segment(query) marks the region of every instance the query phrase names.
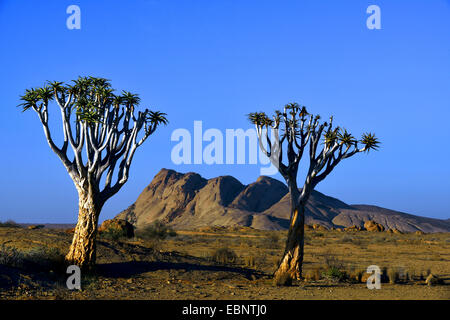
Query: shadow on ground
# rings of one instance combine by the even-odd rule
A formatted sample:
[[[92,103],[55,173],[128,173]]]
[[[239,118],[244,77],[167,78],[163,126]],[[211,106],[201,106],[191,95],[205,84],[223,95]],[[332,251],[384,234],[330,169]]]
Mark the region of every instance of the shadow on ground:
[[[263,276],[262,274],[254,270],[237,267],[233,267],[216,265],[206,265],[183,262],[178,263],[172,262],[162,262],[156,261],[152,262],[144,261],[131,261],[127,262],[97,264],[97,273],[102,276],[113,278],[127,278],[149,272],[161,270],[172,270],[195,271],[223,272],[234,273],[243,276],[249,280]]]

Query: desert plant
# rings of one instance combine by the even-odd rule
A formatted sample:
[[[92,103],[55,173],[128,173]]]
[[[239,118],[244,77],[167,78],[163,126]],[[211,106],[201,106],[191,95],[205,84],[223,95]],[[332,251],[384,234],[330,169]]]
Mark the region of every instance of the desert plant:
[[[319,182],[324,180],[341,161],[358,153],[376,150],[380,143],[373,133],[365,133],[359,141],[346,130],[333,126],[333,118],[330,116],[330,121],[321,123],[320,116],[313,116],[308,113],[305,106],[301,106],[296,103],[290,103],[285,106],[283,111],[275,111],[275,115],[271,119],[263,112],[255,112],[248,115],[249,121],[255,125],[259,141],[259,145],[262,150],[278,170],[285,180],[289,188],[291,208],[289,229],[283,259],[276,272],[282,274],[289,272],[294,279],[301,279],[304,250],[304,241],[305,207],[312,192]],[[309,157],[309,165],[302,189],[298,189],[297,176],[301,159],[308,144],[310,149],[306,153]],[[319,141],[322,141],[323,149],[318,151]],[[283,159],[287,159],[287,163],[283,163]],[[268,136],[271,130],[271,137]]]
[[[389,283],[392,284],[398,283],[400,279],[399,271],[394,268],[389,268],[387,274],[387,275],[389,279]]]
[[[286,272],[287,273],[279,273],[275,274],[274,279],[274,285],[279,286],[291,286],[293,282],[292,275]]]
[[[338,268],[334,267],[329,267],[329,268],[322,272],[322,276],[327,279],[330,280],[340,282],[344,280],[348,277],[346,272]]]
[[[62,272],[66,264],[65,263],[64,255],[56,248],[41,246],[32,248],[24,251],[19,250],[16,248],[3,244],[0,248],[0,264],[25,270],[40,271],[53,271]]]
[[[0,222],[0,227],[19,228],[21,228],[21,226],[14,221],[12,220],[8,220],[4,222]]]
[[[255,262],[255,257],[253,256],[245,256],[244,259],[244,264],[246,267],[250,267],[251,268],[255,267],[256,263]]]
[[[136,236],[139,238],[143,239],[156,240],[163,240],[167,238],[168,237],[173,237],[177,235],[175,231],[169,226],[160,221],[156,221],[151,224],[136,232]]]
[[[277,247],[280,239],[279,235],[276,233],[270,233],[267,237],[267,243],[269,247]]]
[[[59,158],[73,181],[78,192],[79,200],[78,220],[66,260],[81,267],[90,267],[95,264],[97,227],[99,215],[106,201],[118,192],[128,180],[132,160],[136,150],[141,146],[148,137],[154,133],[160,124],[167,124],[166,114],[156,111],[147,110],[135,112],[140,100],[138,95],[123,91],[121,95],[115,95],[108,79],[90,77],[80,77],[71,84],[65,84],[61,82],[50,82],[40,88],[27,89],[25,94],[21,96],[23,111],[32,110],[36,112],[43,127],[46,139],[51,149]],[[64,143],[59,148],[55,143],[49,127],[49,104],[54,101],[61,114]],[[69,145],[72,149],[69,153]]]
[[[122,239],[127,238],[127,234],[125,230],[120,229],[116,228],[108,228],[107,230],[103,231],[100,235],[102,238],[116,242]]]
[[[11,246],[7,246],[7,245],[3,243],[0,247],[0,265],[10,266],[11,267],[19,267],[23,265],[24,257],[22,253],[16,248]]]
[[[217,249],[212,253],[211,257],[214,262],[223,264],[234,263],[236,262],[237,258],[237,257],[236,253],[232,250],[226,247],[222,247],[222,248]]]
[[[53,247],[41,246],[37,246],[30,249],[24,253],[24,262],[28,269],[38,270],[43,271],[56,271],[60,272],[64,271],[66,265],[64,256],[59,249]]]

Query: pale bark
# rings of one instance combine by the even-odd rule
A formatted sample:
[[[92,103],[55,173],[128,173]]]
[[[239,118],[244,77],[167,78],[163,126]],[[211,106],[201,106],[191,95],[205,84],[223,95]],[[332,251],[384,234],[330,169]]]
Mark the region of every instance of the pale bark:
[[[70,264],[78,265],[83,268],[90,268],[95,264],[96,256],[96,242],[97,230],[99,215],[101,210],[102,204],[92,192],[86,192],[82,191],[79,196],[79,208],[78,221],[75,228],[73,240],[68,253],[66,256],[66,261]]]
[[[260,148],[277,168],[289,187],[291,203],[290,225],[283,257],[274,275],[276,277],[287,274],[293,279],[302,279],[302,267],[304,252],[304,235],[305,213],[306,204],[316,185],[326,178],[341,160],[367,150],[367,146],[359,149],[356,140],[351,144],[335,139],[323,143],[323,148],[318,152],[317,148],[324,134],[337,134],[340,128],[333,128],[333,118],[330,117],[329,123],[319,123],[320,117],[307,116],[306,110],[299,115],[300,106],[293,104],[285,106],[284,112],[278,112],[272,121],[263,113],[255,113],[250,117],[256,127]],[[297,186],[297,176],[300,161],[308,144],[309,144],[309,168],[305,178],[301,193]],[[283,143],[287,143],[285,148],[287,163],[283,164]],[[279,129],[284,124],[284,131],[280,138]],[[269,129],[272,129],[272,139],[268,138]],[[266,148],[262,143],[266,141]]]
[[[59,107],[61,114],[64,142],[60,148],[56,146],[51,134],[48,119],[48,102],[53,99],[36,100],[24,98],[29,103],[26,108],[30,107],[37,113],[42,124],[46,139],[53,152],[57,154],[73,181],[79,195],[79,213],[72,244],[66,257],[67,262],[83,267],[95,264],[97,224],[100,212],[105,202],[120,190],[128,179],[132,160],[136,150],[156,129],[159,122],[148,119],[152,112],[148,110],[134,114],[134,106],[131,102],[113,104],[111,99],[100,99],[100,93],[96,94],[93,100],[97,114],[99,118],[95,122],[83,120],[74,110],[78,110],[81,97],[79,92],[70,86],[68,96],[65,91],[54,87],[53,98]],[[67,153],[69,145],[73,152],[73,160],[69,159]],[[104,173],[106,173],[105,183],[102,191],[100,185]],[[112,183],[116,165],[118,166],[116,182]],[[139,139],[138,136],[141,131],[145,131]],[[75,125],[70,124],[74,121]]]

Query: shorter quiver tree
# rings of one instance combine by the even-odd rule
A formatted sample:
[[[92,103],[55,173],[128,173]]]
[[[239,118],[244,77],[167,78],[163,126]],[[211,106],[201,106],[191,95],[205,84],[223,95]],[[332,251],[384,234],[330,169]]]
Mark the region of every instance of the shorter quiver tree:
[[[136,150],[157,128],[161,124],[167,124],[166,113],[147,110],[134,112],[140,101],[138,95],[124,91],[119,95],[115,95],[108,80],[102,78],[80,77],[70,85],[59,82],[50,82],[42,88],[28,89],[21,98],[24,111],[31,109],[36,112],[43,126],[45,136],[52,151],[59,157],[74,183],[79,195],[79,213],[72,243],[66,258],[67,262],[85,268],[95,264],[97,227],[100,212],[106,201],[119,191],[128,180],[131,163]],[[64,141],[61,147],[57,146],[52,137],[49,125],[49,105],[51,101],[55,101],[61,112]],[[72,147],[72,153],[68,154],[68,146]],[[104,177],[103,190],[101,185]]]
[[[347,130],[337,127],[333,128],[333,120],[331,116],[329,122],[320,123],[320,116],[314,116],[309,114],[304,106],[300,107],[296,102],[285,105],[283,112],[277,110],[272,119],[262,112],[248,114],[249,119],[256,127],[260,148],[277,168],[289,187],[291,208],[290,223],[284,254],[274,276],[276,277],[289,275],[291,279],[301,279],[304,250],[304,229],[306,204],[312,192],[319,182],[325,179],[342,160],[362,152],[368,152],[372,149],[377,149],[379,144],[378,139],[371,133],[364,134],[360,140],[355,139]],[[309,143],[309,148],[308,152],[309,166],[303,186],[299,191],[297,184],[297,177],[300,161]],[[283,164],[284,150],[286,154],[287,162]],[[318,152],[319,141],[323,148]],[[271,130],[271,137],[268,136]]]

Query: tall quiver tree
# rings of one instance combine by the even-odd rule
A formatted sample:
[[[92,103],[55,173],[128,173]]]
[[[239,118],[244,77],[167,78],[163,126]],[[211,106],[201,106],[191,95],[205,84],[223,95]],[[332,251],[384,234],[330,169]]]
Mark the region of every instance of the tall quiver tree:
[[[300,107],[296,102],[285,105],[283,112],[277,110],[271,119],[263,112],[249,113],[248,118],[256,127],[260,148],[271,160],[285,180],[289,188],[291,209],[290,224],[284,254],[274,276],[288,275],[292,279],[301,279],[304,250],[304,235],[305,213],[306,204],[312,192],[319,182],[325,179],[341,161],[358,153],[365,152],[378,148],[379,142],[375,135],[370,133],[363,134],[360,140],[355,139],[347,130],[337,127],[333,127],[333,120],[332,116],[328,122],[320,122],[320,117],[309,114],[304,106]],[[297,177],[299,165],[306,149],[308,152],[309,167],[304,182],[303,187],[299,189],[297,183]],[[284,152],[287,159],[286,163],[283,162]],[[318,152],[319,141],[322,147]],[[307,147],[309,143],[309,151]]]
[[[167,124],[166,114],[156,111],[145,110],[136,112],[135,110],[141,100],[137,95],[124,91],[116,96],[108,80],[102,78],[80,77],[70,85],[59,82],[50,82],[42,88],[29,88],[21,98],[24,111],[31,109],[36,112],[43,126],[45,136],[52,151],[59,157],[74,183],[79,197],[79,213],[72,243],[66,258],[67,262],[85,268],[95,265],[97,227],[100,212],[106,201],[119,191],[128,180],[131,163],[136,150],[157,128],[160,124]],[[49,104],[53,101],[60,108],[64,141],[61,147],[57,146],[52,138],[49,122]]]

